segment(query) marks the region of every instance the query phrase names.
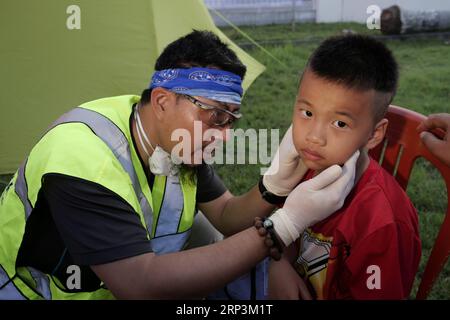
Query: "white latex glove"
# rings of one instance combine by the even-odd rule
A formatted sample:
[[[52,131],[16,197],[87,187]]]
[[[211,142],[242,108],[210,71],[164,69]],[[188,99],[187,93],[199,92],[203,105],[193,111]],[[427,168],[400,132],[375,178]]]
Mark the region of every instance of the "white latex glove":
[[[272,193],[280,196],[284,196],[288,195],[301,179],[308,169],[304,164],[296,150],[293,142],[292,131],[292,125],[291,125],[284,136],[274,157],[269,168],[263,176],[263,183],[266,189]]]
[[[295,241],[306,228],[324,219],[342,207],[347,196],[353,187],[355,178],[355,173],[356,163],[360,153],[357,150],[348,161],[344,165],[342,169],[339,165],[334,165],[328,168],[315,177],[298,185],[289,195],[286,200],[284,207],[276,211],[270,218],[273,222],[275,231],[280,237],[286,246]]]

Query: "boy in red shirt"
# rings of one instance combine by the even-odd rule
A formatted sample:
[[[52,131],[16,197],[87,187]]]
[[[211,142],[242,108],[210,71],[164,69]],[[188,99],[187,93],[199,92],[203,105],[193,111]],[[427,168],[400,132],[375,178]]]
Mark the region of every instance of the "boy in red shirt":
[[[342,164],[358,149],[361,153],[358,160],[355,187],[346,199],[343,207],[328,218],[306,229],[300,239],[288,248],[281,261],[271,262],[269,274],[269,297],[284,299],[308,298],[323,299],[403,299],[408,297],[411,289],[421,256],[421,244],[419,236],[417,213],[407,196],[394,179],[367,155],[369,150],[382,142],[388,123],[384,116],[395,94],[398,76],[397,64],[390,51],[381,43],[369,37],[352,35],[331,38],[323,42],[310,58],[302,77],[293,115],[293,138],[296,149],[310,170],[304,180],[312,177],[333,164]],[[284,210],[288,210],[296,203],[285,203]]]

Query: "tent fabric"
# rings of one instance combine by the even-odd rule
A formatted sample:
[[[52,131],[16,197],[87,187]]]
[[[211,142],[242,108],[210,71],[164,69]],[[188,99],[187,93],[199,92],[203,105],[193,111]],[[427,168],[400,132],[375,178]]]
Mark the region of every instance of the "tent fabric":
[[[264,67],[232,42],[216,27],[202,0],[135,0],[131,1],[115,0],[53,0],[39,1],[17,0],[3,0],[0,11],[0,83],[1,87],[0,102],[0,174],[14,172],[49,125],[61,114],[87,101],[109,96],[125,94],[139,94],[148,86],[156,58],[167,44],[195,29],[213,31],[236,52],[248,69],[244,84],[245,89],[264,71]],[[72,23],[77,16],[80,29],[69,29],[66,23]],[[79,16],[74,15],[71,5],[79,6]]]

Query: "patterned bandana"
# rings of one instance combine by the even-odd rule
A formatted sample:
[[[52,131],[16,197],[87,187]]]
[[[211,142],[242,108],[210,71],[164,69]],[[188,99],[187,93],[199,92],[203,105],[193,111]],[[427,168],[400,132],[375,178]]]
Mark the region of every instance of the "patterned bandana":
[[[152,77],[151,83],[149,88],[161,87],[177,93],[203,97],[221,102],[236,104],[240,105],[243,91],[241,78],[237,75],[233,73],[216,69],[194,67],[187,69],[167,69],[155,72]]]

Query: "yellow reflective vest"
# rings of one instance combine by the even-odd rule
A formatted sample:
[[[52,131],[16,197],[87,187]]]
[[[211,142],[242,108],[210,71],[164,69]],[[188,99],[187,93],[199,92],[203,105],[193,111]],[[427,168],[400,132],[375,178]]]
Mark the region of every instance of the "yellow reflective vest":
[[[11,182],[0,197],[0,299],[102,299],[113,298],[111,292],[104,288],[91,292],[69,292],[53,277],[31,267],[16,267],[16,260],[24,235],[26,223],[36,203],[43,176],[48,173],[58,173],[83,179],[102,185],[124,199],[138,213],[154,252],[160,254],[182,250],[187,243],[195,214],[196,178],[188,178],[182,174],[178,176],[156,176],[152,192],[132,142],[129,120],[134,104],[139,101],[139,97],[129,95],[102,99],[89,102],[69,111],[57,120],[34,147],[23,164],[15,174]]]

